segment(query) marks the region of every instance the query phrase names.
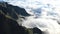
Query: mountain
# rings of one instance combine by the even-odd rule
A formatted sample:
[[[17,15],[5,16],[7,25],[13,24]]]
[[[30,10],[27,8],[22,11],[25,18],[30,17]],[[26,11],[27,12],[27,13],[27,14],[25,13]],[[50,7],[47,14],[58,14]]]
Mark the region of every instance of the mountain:
[[[5,2],[4,4],[4,2],[2,3],[0,3],[1,4],[2,4],[2,8],[0,4],[0,9],[2,10],[5,15],[8,15],[15,19],[19,18],[18,17],[18,15],[26,16],[30,16],[31,15],[27,13],[24,8],[22,8],[15,6],[9,4]]]
[[[28,34],[28,32],[25,30],[25,28],[21,26],[19,26],[16,20],[18,19],[18,15],[22,15],[22,16],[29,16],[29,14],[25,11],[25,9],[22,8],[19,8],[19,7],[18,8],[20,9],[17,9],[17,6],[13,6],[13,5],[8,4],[7,2],[3,2],[4,3],[0,2],[0,27],[1,29],[0,29],[0,34]],[[20,11],[17,11],[17,10],[20,10]],[[21,13],[24,12],[24,14]],[[27,15],[25,15],[26,13]],[[17,9],[17,10],[14,9]],[[17,12],[15,13],[15,12]],[[19,12],[20,12],[20,13]],[[17,13],[17,14],[16,13]],[[18,14],[19,13],[19,14]]]
[[[17,22],[9,18],[8,18],[4,15],[0,13],[0,34],[21,34],[19,33],[24,34],[28,34],[24,27],[20,26],[19,26]]]
[[[20,17],[20,18],[25,18],[26,16],[30,16],[30,14],[27,13],[24,8],[18,7],[18,6],[14,6],[7,3],[7,2],[0,2],[0,34],[32,34],[33,33],[34,34],[36,32],[38,33],[37,31],[39,31],[40,33],[39,34],[41,34],[43,32],[39,30],[37,27],[36,29],[28,29],[22,26],[18,25],[18,22],[16,20],[20,19],[18,17]],[[22,17],[23,15],[24,17]],[[35,31],[35,30],[37,30]],[[20,15],[21,15],[21,16]]]

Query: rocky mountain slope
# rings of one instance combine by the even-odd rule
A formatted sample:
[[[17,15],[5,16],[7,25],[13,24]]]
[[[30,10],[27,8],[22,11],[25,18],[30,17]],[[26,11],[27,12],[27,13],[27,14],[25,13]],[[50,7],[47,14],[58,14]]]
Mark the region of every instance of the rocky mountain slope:
[[[37,28],[31,29],[26,29],[25,27],[19,26],[16,20],[18,20],[18,17],[23,18],[27,17],[26,16],[30,16],[31,15],[27,13],[24,8],[22,8],[8,4],[7,2],[0,2],[0,26],[1,30],[0,28],[0,34],[42,34],[42,32],[38,29]],[[23,16],[24,16],[26,17],[20,17]],[[19,16],[20,14],[21,16]]]
[[[1,29],[0,29],[0,34],[28,34],[28,32],[25,30],[25,28],[21,26],[19,26],[16,20],[18,19],[18,15],[20,14],[20,15],[22,15],[22,16],[28,16],[29,14],[27,14],[27,12],[23,8],[20,8],[16,6],[13,6],[5,2],[2,3],[2,2],[0,2],[0,27]],[[17,11],[17,10],[20,10],[20,11]],[[24,14],[22,14],[24,12]],[[27,15],[25,15],[26,13]],[[19,13],[19,12],[21,12]]]

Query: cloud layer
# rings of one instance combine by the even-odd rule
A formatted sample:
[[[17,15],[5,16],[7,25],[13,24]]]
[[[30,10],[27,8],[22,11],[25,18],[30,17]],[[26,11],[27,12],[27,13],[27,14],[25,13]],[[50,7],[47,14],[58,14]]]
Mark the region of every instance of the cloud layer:
[[[59,22],[60,23],[59,19],[60,21],[60,0],[12,0],[14,1],[10,0],[3,0],[10,3],[8,4],[10,4],[24,8],[25,8],[25,10],[30,14],[34,16],[31,16],[25,18],[27,19],[23,21],[22,26],[25,26],[27,28],[32,28],[36,27],[42,30],[43,31],[48,31],[45,33],[52,34],[60,34],[60,24],[57,23]],[[36,19],[36,17],[37,17],[37,18]],[[20,23],[20,22],[19,21],[19,23]]]

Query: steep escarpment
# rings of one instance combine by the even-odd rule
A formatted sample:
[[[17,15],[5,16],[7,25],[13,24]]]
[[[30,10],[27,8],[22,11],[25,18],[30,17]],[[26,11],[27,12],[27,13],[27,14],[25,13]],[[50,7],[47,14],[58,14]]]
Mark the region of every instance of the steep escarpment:
[[[25,28],[21,26],[19,26],[16,20],[18,19],[18,16],[19,14],[18,14],[19,12],[22,13],[22,12],[26,12],[23,8],[21,8],[17,10],[20,10],[20,11],[15,11],[15,9],[17,9],[17,8],[14,9],[15,6],[10,5],[8,3],[4,2],[3,3],[0,3],[0,34],[28,34],[28,32],[25,30]],[[22,16],[27,16],[27,15],[30,15],[26,13],[27,15],[20,14],[20,15],[22,15]],[[24,11],[22,11],[23,9]],[[17,7],[17,6],[16,6]],[[19,8],[19,7],[18,8]],[[22,12],[21,11],[22,11]]]
[[[0,8],[5,15],[8,15],[15,19],[18,19],[18,15],[26,16],[30,16],[31,15],[27,13],[24,8],[19,8],[21,7],[11,5],[6,2],[1,3],[0,1]]]
[[[23,28],[25,27],[19,26],[17,22],[4,16],[4,15],[0,13],[0,26],[1,30],[0,28],[0,34],[21,34],[19,33],[23,34],[27,34],[26,30]]]
[[[8,4],[7,2],[0,2],[0,34],[34,34],[36,32],[36,33],[40,34],[42,33],[38,33],[37,30],[40,32],[42,32],[36,28],[37,29],[28,29],[22,26],[18,25],[18,22],[16,20],[20,19],[18,18],[23,18],[23,20],[26,16],[30,16],[31,15],[27,13],[24,8],[22,8]],[[20,17],[20,15],[21,15],[21,16]],[[25,17],[22,17],[23,16]],[[34,32],[33,33],[33,31],[34,31]],[[36,31],[35,31],[35,30],[36,30]]]

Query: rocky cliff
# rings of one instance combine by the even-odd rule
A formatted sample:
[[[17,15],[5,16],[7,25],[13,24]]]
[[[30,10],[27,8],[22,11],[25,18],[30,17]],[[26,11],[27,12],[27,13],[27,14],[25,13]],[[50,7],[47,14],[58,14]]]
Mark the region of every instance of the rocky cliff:
[[[20,8],[16,6],[11,5],[5,2],[1,3],[3,2],[0,2],[0,26],[1,30],[0,28],[0,34],[28,34],[28,33],[25,29],[24,27],[18,25],[17,21],[16,20],[18,19],[18,15],[26,16],[30,16],[29,15],[25,10],[26,9]],[[23,13],[24,13],[24,14],[23,15]]]
[[[41,34],[43,33],[38,29],[37,28],[31,29],[26,29],[25,27],[19,26],[16,20],[18,19],[19,15],[22,15],[20,17],[21,18],[23,18],[25,17],[21,17],[22,16],[29,16],[31,15],[27,13],[24,8],[22,8],[8,4],[7,2],[0,2],[0,34]],[[38,32],[39,32],[40,33],[38,33]]]

